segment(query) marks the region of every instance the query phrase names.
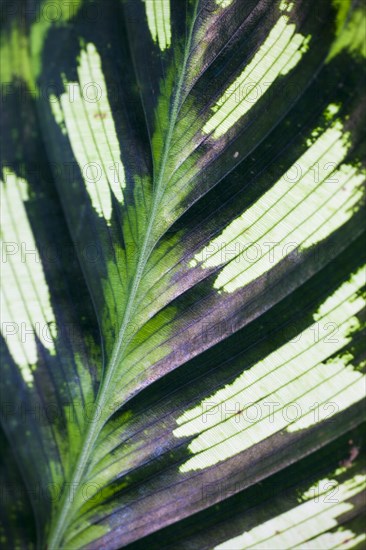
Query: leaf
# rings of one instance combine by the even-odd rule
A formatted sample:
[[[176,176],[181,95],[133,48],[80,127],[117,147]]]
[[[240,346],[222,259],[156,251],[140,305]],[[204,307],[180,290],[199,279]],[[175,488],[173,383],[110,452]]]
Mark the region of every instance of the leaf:
[[[27,544],[50,548],[117,548],[138,545],[179,528],[180,544],[195,547],[250,547],[256,543],[293,547],[300,544],[346,544],[336,528],[344,511],[351,511],[346,539],[359,544],[358,495],[363,482],[359,451],[352,451],[342,471],[326,463],[329,449],[345,450],[344,440],[363,421],[364,361],[364,151],[365,104],[360,90],[364,75],[362,32],[364,9],[349,2],[285,2],[222,0],[81,2],[69,5],[62,2],[28,4],[16,3],[6,13],[2,42],[4,107],[2,188],[4,211],[2,218],[4,293],[1,331],[3,355],[2,426],[20,473],[6,460],[4,477],[25,481],[38,532],[36,543],[31,517],[28,531],[14,531],[12,516],[6,517],[6,544]],[[339,484],[342,498],[336,510],[325,508],[324,534],[309,518],[317,503],[305,494],[329,478]],[[301,496],[297,505],[282,506],[277,480],[289,479]],[[246,506],[259,482],[276,493],[260,492],[251,511]],[[298,520],[309,512],[308,532],[296,539]],[[222,530],[210,535],[210,517],[222,518]],[[230,484],[231,493],[205,489]],[[311,467],[311,483],[304,478],[304,463]],[[287,541],[275,529],[285,521]]]

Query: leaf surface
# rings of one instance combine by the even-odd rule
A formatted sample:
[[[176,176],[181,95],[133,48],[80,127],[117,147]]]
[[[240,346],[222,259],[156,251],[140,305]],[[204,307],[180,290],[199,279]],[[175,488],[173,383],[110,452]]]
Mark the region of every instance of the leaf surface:
[[[295,465],[358,426],[363,416],[365,272],[363,205],[365,176],[363,139],[365,111],[361,88],[365,52],[360,38],[364,9],[348,2],[277,2],[128,0],[90,3],[84,0],[66,11],[62,2],[56,3],[58,17],[52,22],[47,3],[36,5],[42,16],[21,17],[21,9],[8,14],[2,41],[4,97],[2,193],[5,286],[2,337],[4,360],[3,401],[8,404],[2,415],[4,430],[30,494],[41,548],[119,548],[201,512],[228,498],[221,492],[202,489],[230,482],[243,498],[253,485],[292,469],[295,485],[305,486]],[[268,504],[258,501],[267,531],[286,518],[290,530],[308,505],[278,512],[278,519],[266,517]],[[218,540],[246,548],[262,540],[259,525],[244,538]],[[359,480],[345,469],[343,501],[358,495]],[[35,505],[35,487],[42,488],[41,506]]]

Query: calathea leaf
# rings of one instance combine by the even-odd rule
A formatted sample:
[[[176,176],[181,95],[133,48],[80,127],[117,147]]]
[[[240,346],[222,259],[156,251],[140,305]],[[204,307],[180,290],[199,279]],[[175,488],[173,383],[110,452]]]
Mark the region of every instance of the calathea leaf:
[[[337,530],[342,512],[352,510],[352,522],[361,510],[362,466],[355,450],[346,466],[313,466],[326,459],[329,449],[344,449],[344,438],[362,422],[364,383],[364,225],[363,221],[365,105],[361,93],[365,54],[361,37],[366,13],[358,3],[215,0],[113,0],[91,3],[85,0],[68,7],[62,2],[19,4],[8,10],[2,40],[4,105],[2,186],[4,213],[2,218],[4,289],[2,318],[4,433],[18,468],[5,476],[25,483],[30,499],[21,510],[15,498],[15,512],[34,518],[40,548],[120,548],[163,529],[179,527],[180,539],[202,548],[196,527],[212,513],[222,515],[223,527],[214,544],[208,536],[206,546],[303,545],[318,537],[320,544],[343,544]],[[259,482],[271,487],[288,476],[300,502],[276,508],[281,495],[260,492],[251,513],[245,503]],[[308,491],[325,492],[321,480],[338,482],[342,497],[336,510],[319,507]],[[35,545],[32,529],[16,531],[14,514],[7,514],[4,544]],[[296,539],[295,529],[302,515],[309,530]],[[351,524],[347,537],[359,543],[358,526]],[[243,503],[244,521],[231,507]],[[303,463],[314,469],[305,480]],[[230,485],[230,494],[212,488]],[[285,539],[275,530],[285,524]],[[319,509],[319,521],[309,519]]]

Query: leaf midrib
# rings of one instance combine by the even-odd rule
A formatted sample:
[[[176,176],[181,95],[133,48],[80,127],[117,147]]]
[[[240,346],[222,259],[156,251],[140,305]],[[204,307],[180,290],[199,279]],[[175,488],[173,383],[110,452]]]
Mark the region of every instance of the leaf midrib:
[[[197,15],[198,0],[195,0],[192,19],[186,42],[183,61],[177,86],[175,90],[170,120],[164,144],[162,158],[157,176],[154,180],[154,192],[152,206],[150,211],[148,224],[140,251],[137,266],[132,282],[130,294],[124,311],[122,324],[117,339],[114,345],[110,361],[105,371],[105,376],[102,381],[96,398],[94,412],[84,437],[72,477],[63,493],[58,512],[51,527],[48,548],[53,549],[58,549],[72,518],[73,501],[78,501],[75,497],[79,491],[74,492],[73,488],[78,487],[82,480],[94,446],[105,421],[99,419],[99,411],[103,411],[109,394],[110,386],[117,368],[121,366],[124,352],[128,343],[124,338],[126,330],[130,322],[136,295],[139,288],[143,272],[154,246],[149,247],[151,234],[156,218],[157,213],[164,191],[166,165],[170,150],[173,133],[176,125],[183,84],[186,73],[188,59],[190,54],[193,31]]]

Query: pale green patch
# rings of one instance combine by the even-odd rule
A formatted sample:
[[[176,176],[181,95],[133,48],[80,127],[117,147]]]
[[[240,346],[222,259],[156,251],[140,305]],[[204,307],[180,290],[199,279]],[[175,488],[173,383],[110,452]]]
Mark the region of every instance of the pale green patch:
[[[111,109],[108,99],[106,84],[102,70],[100,57],[94,45],[90,43],[81,51],[78,72],[79,82],[65,82],[65,92],[60,97],[60,105],[54,101],[54,96],[50,96],[51,107],[56,121],[64,132],[65,126],[71,146],[82,173],[84,181],[94,209],[110,223],[112,212],[112,192],[120,203],[123,203],[123,190],[126,186],[124,167],[121,161],[121,152]]]
[[[336,196],[332,196],[317,212],[317,220],[328,220],[319,227],[300,245],[300,250],[304,250],[317,243],[323,240],[348,221],[357,209],[357,205],[363,196],[363,190],[362,185],[365,181],[366,170],[356,168],[352,166],[343,164],[338,171],[336,171],[328,181],[334,181],[338,180],[341,184],[343,183],[342,187],[337,187],[338,192]]]
[[[365,180],[365,172],[362,168],[344,164],[336,169],[346,156],[350,146],[349,133],[344,133],[342,121],[336,120],[327,130],[319,135],[320,129],[314,130],[306,142],[309,148],[263,196],[227,227],[200,252],[196,254],[190,263],[191,268],[199,265],[203,268],[210,268],[222,265],[229,261],[219,274],[214,284],[215,289],[231,293],[255,280],[271,269],[295,249],[304,250],[324,239],[341,226],[352,216],[363,194],[363,184]],[[327,118],[337,113],[337,106],[331,104],[324,113]]]
[[[159,45],[162,52],[171,45],[171,40],[170,6],[170,0],[144,0],[145,4],[145,9],[149,28],[153,41]]]
[[[281,72],[281,75],[285,75],[289,73],[298,63],[305,52],[306,53],[309,49],[309,44],[311,39],[311,35],[307,35],[304,39],[301,46],[288,62]]]
[[[279,6],[279,9],[282,11],[291,12],[293,8],[294,4],[294,2],[289,2],[285,0],[281,0],[281,2]]]
[[[296,66],[307,49],[310,38],[295,32],[296,27],[294,23],[289,23],[289,17],[283,14],[270,32],[268,37],[253,58],[240,75],[227,90],[212,109],[214,113],[204,126],[202,131],[205,135],[213,132],[213,137],[218,138],[225,134],[232,126],[252,108],[279,76],[286,74]],[[255,98],[249,97],[255,89]]]
[[[328,107],[324,110],[323,115],[325,121],[330,122],[340,110],[341,104],[332,103],[328,105]],[[309,148],[323,132],[323,129],[320,125],[312,130],[310,136],[306,140],[306,144]]]
[[[366,12],[366,8],[362,7],[354,11],[349,21],[344,29],[340,31],[334,43],[333,44],[327,59],[327,63],[342,51],[347,50],[352,55],[356,57],[356,58],[360,56],[366,58]]]
[[[337,518],[353,509],[353,504],[347,501],[364,490],[366,486],[366,475],[357,475],[341,484],[334,480],[321,480],[309,490],[309,500],[257,526],[252,529],[217,546],[215,550],[233,550],[254,549],[283,550],[326,549],[338,547],[351,548],[366,538],[363,535],[356,536],[352,531],[340,529],[335,532],[327,533],[338,526]],[[349,539],[352,544],[345,546],[341,543]]]
[[[55,319],[50,300],[49,291],[44,274],[39,253],[28,218],[24,203],[29,200],[27,180],[17,177],[10,169],[4,168],[3,173],[4,181],[1,180],[1,225],[2,275],[3,283],[1,291],[1,331],[13,359],[18,366],[25,382],[31,386],[33,382],[33,370],[38,362],[37,345],[37,338],[50,353],[55,353],[54,340],[56,333]]]
[[[330,121],[339,111],[341,106],[342,105],[333,103],[329,105],[328,106],[324,112],[324,116],[327,121]]]
[[[343,474],[347,471],[347,467],[346,466],[342,466],[338,468],[337,468],[334,473],[334,475],[335,475],[339,476]]]
[[[317,367],[315,374],[316,376],[321,369],[321,377],[328,381],[320,391],[316,388],[310,391],[306,398],[306,403],[317,403],[316,399],[321,399],[324,401],[328,396],[328,401],[325,401],[325,405],[316,410],[311,410],[309,404],[309,409],[307,413],[287,427],[287,432],[293,432],[307,428],[331,417],[346,409],[351,405],[361,399],[364,394],[366,377],[362,376],[360,373],[356,374],[351,363],[353,357],[349,352],[338,356]],[[353,329],[357,327],[356,320],[354,325],[350,327]],[[309,385],[312,380],[309,375],[308,379]],[[302,408],[303,400],[299,403]],[[334,395],[338,396],[332,401]],[[305,375],[303,382],[307,379]],[[344,391],[340,391],[344,387]]]
[[[222,8],[226,8],[230,6],[232,4],[233,0],[216,0],[216,4],[220,7]]]
[[[337,486],[338,484],[336,480],[327,478],[325,478],[318,481],[302,493],[298,500],[300,503],[316,498],[319,500],[320,497],[324,496],[328,493],[330,489],[330,485]],[[335,476],[335,471],[334,474]]]
[[[335,356],[351,339],[351,335],[361,327],[356,315],[366,306],[366,299],[357,293],[363,285],[365,269],[362,268],[330,296],[314,315],[314,324],[308,327],[293,340],[287,343],[247,370],[232,383],[219,390],[192,409],[187,411],[177,419],[178,428],[173,432],[176,437],[186,437],[199,434],[189,445],[189,450],[195,455],[180,467],[180,471],[185,472],[208,467],[247,449],[281,430],[292,431],[305,428],[335,414],[363,398],[366,377],[354,369],[350,363],[352,357],[348,352]],[[330,361],[326,359],[335,355]]]
[[[336,308],[338,303],[343,299],[353,293],[355,293],[365,284],[366,274],[365,270],[366,266],[362,266],[356,273],[352,274],[349,280],[343,284],[321,304],[317,310],[313,315],[314,322],[320,321],[324,317],[332,312]],[[356,299],[358,300],[362,300],[362,296]]]
[[[356,535],[352,530],[340,528],[335,532],[331,532],[320,535],[308,542],[302,543],[301,548],[297,547],[297,550],[324,550],[336,548],[341,548],[342,550],[346,550],[357,547],[360,548],[360,543],[366,540],[366,535],[364,534]]]

